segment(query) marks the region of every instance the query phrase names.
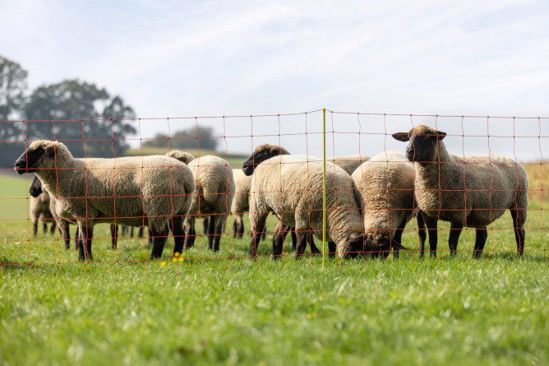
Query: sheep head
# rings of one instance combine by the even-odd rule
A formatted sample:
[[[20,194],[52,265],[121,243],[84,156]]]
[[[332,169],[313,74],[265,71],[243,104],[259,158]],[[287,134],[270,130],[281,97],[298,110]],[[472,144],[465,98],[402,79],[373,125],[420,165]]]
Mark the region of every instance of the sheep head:
[[[30,195],[33,197],[38,197],[43,191],[41,182],[37,176],[35,176],[29,190]]]
[[[424,125],[420,125],[413,128],[407,133],[403,132],[396,133],[392,135],[394,139],[405,142],[409,142],[406,150],[406,154],[409,161],[414,162],[418,162],[421,164],[426,164],[434,162],[438,160],[438,153],[440,144],[442,144],[441,140],[443,140],[446,135],[446,133]]]
[[[174,158],[186,164],[188,164],[193,160],[196,158],[191,154],[180,150],[170,150],[166,155],[166,156]]]
[[[72,157],[71,153],[65,145],[59,142],[47,140],[38,140],[31,143],[29,147],[25,151],[14,163],[14,169],[17,173],[21,174],[33,172],[38,172],[52,169],[56,169],[56,160],[59,160]]]
[[[401,245],[401,243],[391,239],[387,236],[372,235],[372,233],[367,233],[356,237],[347,242],[345,246],[348,250],[345,255],[348,257],[357,257],[359,254],[366,255],[373,257],[379,257],[377,256],[387,257],[391,249],[407,249]]]
[[[243,163],[243,171],[246,176],[252,175],[255,169],[258,165],[264,161],[276,156],[281,155],[288,155],[290,154],[287,150],[282,147],[277,145],[264,144],[258,146],[254,151],[250,157]]]

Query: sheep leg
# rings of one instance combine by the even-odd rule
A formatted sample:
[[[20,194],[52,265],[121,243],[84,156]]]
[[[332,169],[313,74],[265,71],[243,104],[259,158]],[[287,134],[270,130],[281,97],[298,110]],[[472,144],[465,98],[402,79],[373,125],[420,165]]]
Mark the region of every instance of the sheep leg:
[[[141,226],[139,229],[138,233],[138,237],[141,238],[145,237],[144,236],[144,226]],[[132,232],[132,238],[133,236],[133,230]]]
[[[55,220],[53,219],[52,218],[52,222],[50,230],[50,234],[53,235],[54,235],[56,227],[57,227],[57,224]]]
[[[35,218],[33,222],[33,236],[35,237],[37,236],[38,226],[38,219]]]
[[[403,231],[406,225],[406,219],[404,219],[396,230],[394,235],[391,241],[390,247],[392,248],[393,252],[393,257],[395,258],[399,258],[401,239],[402,239]],[[397,244],[399,245],[393,245],[393,243]],[[387,251],[387,255],[389,254]]]
[[[183,249],[185,240],[185,233],[183,229],[183,221],[182,217],[178,216],[174,216],[170,221],[170,229],[173,235],[174,239],[174,257],[177,253],[181,253]]]
[[[168,229],[167,225],[160,230],[156,230],[153,226],[149,226],[149,233],[152,238],[153,242],[153,247],[151,251],[150,259],[154,259],[161,258],[164,247],[167,237],[168,233]]]
[[[78,225],[76,225],[75,236],[74,240],[75,244],[75,250],[79,250],[80,244],[80,234],[79,236],[80,231]]]
[[[242,239],[241,238],[243,237],[245,229],[244,222],[242,215],[240,217],[239,223],[238,238]]]
[[[334,258],[336,253],[337,248],[335,243],[336,242],[330,241],[328,243],[328,249],[329,253],[328,253],[330,258]]]
[[[423,218],[427,227],[428,232],[429,236],[430,254],[432,258],[436,257],[437,247],[438,238],[437,229],[438,220],[427,215],[424,215]],[[420,252],[420,257],[423,257],[423,253]]]
[[[194,246],[195,241],[196,237],[195,226],[195,217],[192,217],[188,218],[185,224],[186,227],[184,247],[186,249],[188,249]],[[150,236],[150,232],[149,230],[149,234]]]
[[[525,238],[525,234],[524,225],[526,218],[525,212],[517,209],[510,210],[513,221],[513,224],[515,235],[517,250],[517,254],[522,257],[524,250]]]
[[[273,259],[277,259],[281,257],[283,252],[283,247],[284,241],[288,231],[287,232],[288,227],[284,225],[280,222],[277,226],[273,235],[272,242],[273,240]]]
[[[215,236],[214,236],[216,225],[215,226],[218,217],[216,216],[211,216],[208,220],[208,221],[205,220],[204,222],[208,223],[207,235],[208,237],[208,247],[210,250],[214,250],[214,240]]]
[[[300,259],[303,254],[306,248],[307,244],[308,236],[308,232],[296,229],[297,242],[296,251],[296,259]]]
[[[58,226],[61,233],[63,237],[65,245],[65,249],[68,250],[70,249],[70,234],[69,225],[68,221],[64,221],[64,219]]]
[[[452,222],[449,237],[449,242],[450,254],[454,257],[457,253],[457,247],[460,235],[464,226],[460,223],[456,223]]]
[[[209,238],[210,231],[210,227],[209,222],[211,218],[207,217],[206,216],[203,220],[203,235]]]
[[[314,236],[311,230],[308,234],[308,241],[310,250],[312,254],[320,254],[321,252],[316,246],[314,240]]]
[[[43,234],[47,234],[48,230],[47,223],[46,221],[43,221]]]
[[[417,215],[418,235],[420,242],[420,256],[423,257],[424,253],[426,237],[425,222],[423,217],[423,213],[419,212]]]
[[[261,236],[265,229],[265,226],[267,215],[263,215],[259,216],[256,216],[255,222],[252,222],[252,230],[250,242],[249,254],[252,259],[255,259],[257,256],[257,248],[261,240]]]
[[[226,216],[219,216],[215,217],[215,219],[216,224],[215,225],[214,247],[214,251],[216,252],[220,250],[220,242],[223,230],[224,222],[226,220]],[[210,220],[214,221],[213,216]]]
[[[290,230],[292,241],[292,246],[295,251],[297,248],[297,236],[295,230],[295,228],[290,228]]]
[[[112,224],[110,225],[111,237],[112,249],[115,250],[117,249],[118,229],[118,225],[114,224]]]
[[[476,228],[476,234],[475,245],[474,249],[473,258],[480,258],[480,257],[482,253],[486,242],[487,236],[487,232],[486,227],[482,227],[484,228]]]
[[[80,241],[79,246],[79,260],[83,261],[84,260],[92,260],[93,258],[92,250],[93,232],[93,224],[82,222],[78,222],[79,230]]]
[[[238,232],[238,225],[236,217],[233,222],[233,238],[237,238]]]

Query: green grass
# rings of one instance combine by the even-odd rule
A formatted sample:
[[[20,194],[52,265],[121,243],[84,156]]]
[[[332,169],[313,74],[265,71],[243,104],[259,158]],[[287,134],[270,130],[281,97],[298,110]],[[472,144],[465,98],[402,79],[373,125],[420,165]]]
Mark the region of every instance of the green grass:
[[[491,226],[485,256],[480,260],[469,259],[475,235],[471,229],[462,234],[457,258],[448,258],[446,240],[449,226],[441,225],[439,258],[418,259],[416,252],[404,253],[399,260],[328,260],[324,270],[320,258],[305,258],[296,262],[290,255],[276,262],[269,258],[271,247],[268,240],[258,248],[262,256],[255,263],[246,258],[248,241],[224,237],[221,252],[214,254],[206,250],[203,236],[198,238],[196,247],[184,253],[184,261],[171,262],[171,246],[164,251],[165,264],[147,261],[149,249],[145,240],[121,238],[117,252],[110,249],[108,225],[97,226],[93,263],[75,263],[76,252],[64,250],[59,236],[30,236],[30,223],[25,220],[0,221],[0,238],[0,364],[162,364],[178,362],[188,364],[444,364],[549,364],[549,274],[547,240],[547,203],[532,202],[527,225],[527,244],[525,258],[516,260],[514,239],[508,214]],[[26,196],[25,180],[0,176],[0,188],[3,197]],[[2,218],[26,217],[27,200],[2,200]],[[404,236],[404,245],[410,248],[418,247],[412,223]],[[268,225],[271,231],[276,223],[271,218]],[[292,254],[288,241],[284,250]]]

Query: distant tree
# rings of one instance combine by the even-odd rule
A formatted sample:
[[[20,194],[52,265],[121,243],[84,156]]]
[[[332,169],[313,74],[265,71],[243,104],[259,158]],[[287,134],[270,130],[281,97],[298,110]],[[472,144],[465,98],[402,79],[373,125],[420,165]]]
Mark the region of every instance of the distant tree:
[[[4,57],[0,56],[0,120],[6,120],[12,117],[19,112],[20,112],[25,102],[25,93],[27,86],[26,80],[28,75],[27,71],[22,68],[19,64]],[[20,137],[22,123],[0,123],[0,139],[5,140]]]
[[[213,127],[194,126],[187,129],[176,131],[170,138],[168,135],[161,133],[156,134],[153,139],[144,143],[144,146],[167,148],[169,139],[169,147],[175,149],[193,149],[216,150],[218,142],[213,136]]]
[[[59,83],[38,87],[31,95],[24,109],[24,117],[29,121],[26,125],[26,134],[28,138],[37,139],[56,139],[64,142],[75,156],[106,157],[121,154],[128,146],[125,136],[137,132],[129,119],[136,118],[133,109],[129,106],[118,96],[111,97],[105,88],[98,88],[95,84],[83,82],[78,80],[66,80]]]

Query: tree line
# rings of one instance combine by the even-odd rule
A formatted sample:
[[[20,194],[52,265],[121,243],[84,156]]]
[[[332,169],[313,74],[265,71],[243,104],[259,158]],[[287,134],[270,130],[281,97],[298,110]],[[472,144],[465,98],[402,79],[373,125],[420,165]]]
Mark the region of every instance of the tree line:
[[[75,79],[69,79],[51,84],[39,86],[29,93],[27,83],[28,72],[18,63],[0,55],[0,152],[0,168],[10,167],[17,156],[24,150],[25,144],[37,139],[55,139],[65,142],[75,157],[105,157],[122,156],[129,147],[128,138],[136,134],[135,121],[136,111],[118,95],[112,95],[104,88],[99,87],[95,84]],[[184,149],[198,148],[215,150],[217,142],[213,137],[213,128],[194,126],[187,129],[175,132],[170,140],[170,147]],[[144,142],[144,146],[157,147],[167,147],[167,134],[158,133],[153,139]],[[200,141],[195,137],[200,135]]]

